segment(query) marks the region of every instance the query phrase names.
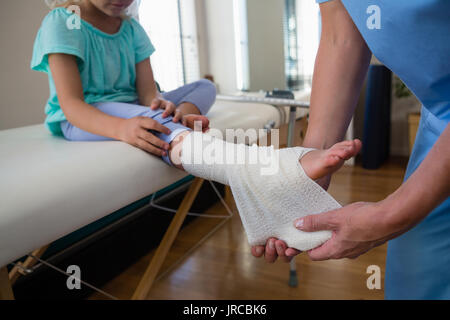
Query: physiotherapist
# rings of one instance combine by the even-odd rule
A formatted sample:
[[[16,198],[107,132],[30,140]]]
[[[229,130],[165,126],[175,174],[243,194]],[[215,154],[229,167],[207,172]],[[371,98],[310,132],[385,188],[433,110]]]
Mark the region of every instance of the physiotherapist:
[[[401,187],[382,201],[375,203],[355,203],[338,210],[298,219],[294,223],[299,230],[308,231],[333,230],[333,237],[321,246],[307,253],[312,260],[355,258],[371,249],[388,241],[385,281],[385,299],[450,299],[450,67],[450,0],[316,0],[320,5],[322,20],[322,32],[313,79],[309,128],[304,143],[305,147],[326,148],[343,139],[355,109],[361,88],[370,63],[372,53],[387,67],[396,73],[422,103],[421,118],[415,144],[407,168],[404,182]],[[300,252],[287,246],[283,241],[272,238],[267,241],[266,246],[254,246],[251,253],[258,258],[264,255],[267,262],[274,262],[279,257],[287,261]],[[319,182],[325,189],[329,186],[330,177]]]

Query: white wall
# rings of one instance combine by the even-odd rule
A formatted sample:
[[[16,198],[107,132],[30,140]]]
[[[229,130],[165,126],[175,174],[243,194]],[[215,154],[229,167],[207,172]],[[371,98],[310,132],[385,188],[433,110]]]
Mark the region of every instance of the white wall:
[[[220,93],[235,93],[237,89],[235,51],[233,15],[233,0],[202,0],[204,8],[204,14],[207,38],[205,48],[209,57],[208,66],[208,72],[214,76],[215,80],[218,85]]]
[[[284,56],[283,24],[284,2],[279,0],[247,0],[248,30],[250,74],[250,90],[257,91],[261,89],[268,90],[285,87]],[[233,0],[203,0],[198,3],[203,12],[204,23],[200,22],[205,28],[204,32],[199,34],[201,47],[202,39],[207,41],[203,49],[207,51],[208,61],[207,71],[213,75],[221,93],[233,93],[237,92],[235,45]]]
[[[247,0],[248,31],[249,55],[250,91],[271,90],[275,88],[284,89],[286,85],[284,57],[284,36],[283,29],[284,1],[276,0]]]
[[[3,0],[0,12],[0,38],[1,48],[0,71],[0,130],[40,123],[45,120],[44,108],[49,95],[47,75],[30,70],[30,64],[35,36],[44,16],[49,12],[43,0]]]
[[[420,112],[421,104],[415,96],[400,98],[395,97],[393,88],[391,110],[391,145],[390,149],[391,155],[409,156],[409,131],[408,114],[416,112]]]

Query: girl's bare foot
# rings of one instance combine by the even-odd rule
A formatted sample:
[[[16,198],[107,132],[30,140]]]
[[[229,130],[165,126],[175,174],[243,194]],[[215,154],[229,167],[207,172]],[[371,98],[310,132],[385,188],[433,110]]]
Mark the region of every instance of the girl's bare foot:
[[[351,141],[344,141],[336,144],[326,150],[316,150],[308,153],[299,160],[306,173],[311,179],[315,180],[333,173],[339,169],[343,165],[345,161],[357,155],[363,145],[360,140],[356,139]]]

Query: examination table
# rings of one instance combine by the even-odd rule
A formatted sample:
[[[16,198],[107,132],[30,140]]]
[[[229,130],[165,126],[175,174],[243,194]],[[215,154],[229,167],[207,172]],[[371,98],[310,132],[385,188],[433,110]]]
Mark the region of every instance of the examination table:
[[[42,124],[0,131],[0,299],[14,299],[6,266],[17,259],[33,252],[32,257],[41,255],[47,246],[54,241],[75,231],[132,203],[150,195],[185,178],[188,174],[170,167],[158,158],[123,142],[114,141],[102,142],[68,142],[64,138],[52,136]],[[211,119],[210,127],[221,130],[241,128],[245,130],[251,128],[260,129],[277,128],[287,120],[289,109],[258,103],[242,103],[218,100],[207,115]],[[202,183],[203,179],[195,178],[177,212],[152,261],[132,299],[144,299],[149,291],[156,274],[161,266]],[[298,117],[304,116],[304,110],[299,110]],[[154,173],[158,173],[158,179],[154,178]],[[257,141],[249,141],[250,145]]]

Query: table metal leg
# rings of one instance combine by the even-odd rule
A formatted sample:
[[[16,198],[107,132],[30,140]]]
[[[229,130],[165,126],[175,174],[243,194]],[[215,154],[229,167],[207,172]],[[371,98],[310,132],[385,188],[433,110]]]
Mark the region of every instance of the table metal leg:
[[[293,147],[294,141],[295,126],[296,118],[296,107],[290,107],[290,112],[288,130],[288,137],[287,146],[288,148]]]
[[[0,300],[14,300],[14,296],[9,278],[8,273],[6,266],[4,267],[0,267]]]
[[[296,112],[297,108],[295,107],[290,107],[289,125],[288,128],[288,137],[287,146],[288,148],[293,147],[294,141],[295,128],[296,118]],[[298,283],[298,282],[295,257],[294,256],[290,263],[289,279],[288,283],[290,287],[297,287]]]

